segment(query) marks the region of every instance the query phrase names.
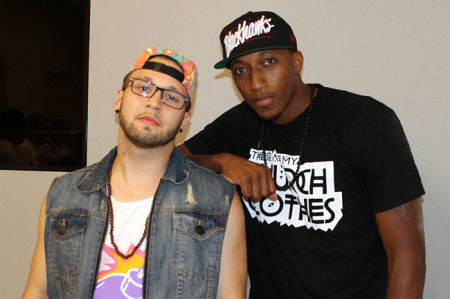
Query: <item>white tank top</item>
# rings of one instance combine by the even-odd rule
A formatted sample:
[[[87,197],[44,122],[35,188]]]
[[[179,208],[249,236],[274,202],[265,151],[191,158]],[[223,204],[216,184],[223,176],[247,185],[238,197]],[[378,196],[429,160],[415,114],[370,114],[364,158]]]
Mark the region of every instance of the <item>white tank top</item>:
[[[97,284],[94,293],[93,299],[109,299],[113,298],[118,299],[133,299],[142,298],[142,281],[144,272],[145,252],[146,238],[132,257],[126,260],[117,255],[111,243],[110,234],[110,224],[108,224],[108,228],[103,247],[97,280]],[[139,241],[145,229],[145,224],[151,208],[153,197],[143,200],[127,203],[116,201],[114,197],[111,198],[114,216],[114,239],[120,250],[123,254],[128,254],[132,251]]]

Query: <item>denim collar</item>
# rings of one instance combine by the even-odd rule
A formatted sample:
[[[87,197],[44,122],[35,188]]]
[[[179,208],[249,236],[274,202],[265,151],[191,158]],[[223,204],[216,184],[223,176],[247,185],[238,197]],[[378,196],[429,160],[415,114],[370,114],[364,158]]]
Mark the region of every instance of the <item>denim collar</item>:
[[[106,178],[112,161],[117,153],[117,147],[115,147],[98,163],[86,168],[89,172],[76,188],[82,192],[92,192],[105,189],[106,183]],[[191,166],[179,149],[175,147],[171,154],[167,168],[161,180],[166,180],[176,184],[181,184],[185,183],[189,176],[191,168]]]

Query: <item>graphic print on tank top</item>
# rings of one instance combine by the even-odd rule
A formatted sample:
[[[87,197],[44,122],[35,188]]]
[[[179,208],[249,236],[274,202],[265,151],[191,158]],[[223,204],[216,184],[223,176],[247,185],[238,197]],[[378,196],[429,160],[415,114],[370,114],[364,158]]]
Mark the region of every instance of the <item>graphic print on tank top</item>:
[[[265,222],[269,224],[276,222],[281,226],[305,227],[309,229],[328,231],[334,229],[343,216],[342,211],[343,206],[342,193],[335,190],[334,171],[334,161],[322,161],[320,162],[309,162],[302,164],[300,171],[300,175],[291,189],[284,191],[277,190],[278,201],[273,201],[267,198],[258,202],[243,200],[248,211],[252,218],[256,218],[260,222]],[[283,187],[290,183],[295,174],[297,167],[298,155],[288,155],[266,150],[266,156],[267,166],[271,169],[273,177],[277,186]],[[262,150],[255,149],[251,148],[249,161],[264,165],[262,154]]]
[[[145,262],[145,258],[146,238],[131,258],[125,259],[120,256],[116,252],[111,242],[110,233],[111,226],[108,224],[107,232],[102,250],[96,286],[93,299],[140,299],[143,295],[142,285],[143,281]],[[143,200],[132,202],[119,202],[112,195],[111,200],[114,213],[114,228],[113,232],[115,241],[122,253],[127,254],[132,252],[144,232],[145,228],[146,220],[149,214],[153,200],[152,197]]]
[[[142,298],[142,283],[144,272],[145,251],[138,249],[132,257],[126,260],[116,254],[114,248],[105,244],[102,251],[102,266],[99,270],[96,289],[94,294],[93,299],[109,298],[126,299],[135,299]],[[130,253],[135,245],[131,245],[127,253]]]

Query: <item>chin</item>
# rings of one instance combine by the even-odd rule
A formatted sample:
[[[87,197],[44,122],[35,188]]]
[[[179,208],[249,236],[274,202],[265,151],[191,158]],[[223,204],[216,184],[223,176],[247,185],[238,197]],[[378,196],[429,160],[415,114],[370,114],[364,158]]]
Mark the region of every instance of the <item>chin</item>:
[[[281,113],[279,113],[269,110],[258,110],[254,109],[254,110],[258,116],[262,119],[266,121],[270,121],[276,119],[280,116]]]

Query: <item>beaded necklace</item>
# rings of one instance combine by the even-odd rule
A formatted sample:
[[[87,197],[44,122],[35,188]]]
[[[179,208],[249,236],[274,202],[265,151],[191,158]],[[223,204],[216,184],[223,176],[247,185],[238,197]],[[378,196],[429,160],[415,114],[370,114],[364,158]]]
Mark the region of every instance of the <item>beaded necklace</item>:
[[[112,168],[113,162],[112,162],[109,170],[106,182],[106,188],[107,186],[106,194],[108,206],[110,226],[110,231],[109,231],[111,242],[117,254],[124,259],[128,259],[134,255],[137,250],[142,244],[146,236],[148,231],[149,225],[150,213],[147,218],[145,225],[145,229],[138,243],[129,254],[125,254],[120,251],[114,239],[114,216],[111,198],[112,190],[111,186],[111,182]]]
[[[300,168],[302,163],[303,153],[308,133],[309,129],[311,113],[312,112],[314,95],[315,91],[315,87],[313,85],[309,85],[311,88],[310,104],[308,108],[306,118],[304,131],[302,141],[300,146],[299,159],[298,159],[296,172],[291,182],[290,182],[285,186],[281,187],[277,185],[277,190],[285,191],[291,188],[297,180],[300,175]],[[259,133],[258,147],[262,152],[263,159],[265,167],[269,167],[267,165],[266,154],[264,146],[265,121],[266,120],[262,120],[260,124]]]

